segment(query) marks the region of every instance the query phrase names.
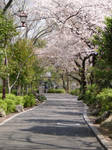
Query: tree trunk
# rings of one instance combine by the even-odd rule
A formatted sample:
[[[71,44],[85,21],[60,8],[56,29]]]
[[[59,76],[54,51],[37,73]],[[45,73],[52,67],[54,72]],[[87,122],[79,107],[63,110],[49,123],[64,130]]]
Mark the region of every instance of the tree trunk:
[[[30,85],[31,93],[33,91],[32,82]]]
[[[80,74],[81,76],[81,84],[82,96],[85,94],[86,88],[86,78],[85,71],[85,67],[86,59],[88,58],[85,57],[82,62],[82,66]]]
[[[22,90],[21,94],[23,97],[24,93],[24,86],[22,86]]]
[[[66,86],[65,81],[63,73],[62,76],[60,77],[62,77],[63,89],[67,90],[66,89]]]
[[[3,82],[3,86],[2,95],[2,99],[5,99],[6,97],[6,79],[4,77]],[[7,63],[7,58],[5,56],[5,60],[4,64],[6,67]]]
[[[8,89],[8,93],[11,94],[11,92],[12,88],[10,86]]]
[[[70,80],[68,74],[67,75],[67,83],[66,90],[68,94],[70,91]]]
[[[17,95],[21,95],[21,85],[18,85],[17,90]]]
[[[95,78],[93,72],[91,72],[90,78],[90,82],[91,86],[95,81]],[[94,56],[93,54],[92,61],[92,67],[94,67],[95,66],[97,54],[95,54]]]
[[[3,79],[3,84],[2,95],[2,99],[5,99],[6,97],[6,79]]]
[[[86,80],[85,73],[85,69],[83,68],[81,72],[81,85],[82,95],[84,95],[86,90]]]
[[[26,89],[26,93],[28,96],[29,89],[27,84]]]
[[[10,78],[9,77],[10,75],[8,73],[8,79],[7,77],[8,85],[8,92],[10,95],[12,87],[10,85]]]

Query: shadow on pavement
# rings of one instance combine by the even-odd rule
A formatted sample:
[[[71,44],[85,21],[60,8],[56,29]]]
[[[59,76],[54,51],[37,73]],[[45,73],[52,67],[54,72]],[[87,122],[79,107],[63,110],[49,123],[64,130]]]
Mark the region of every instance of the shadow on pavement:
[[[77,126],[74,126],[68,125],[64,124],[66,125],[60,123],[60,124],[52,126],[53,125],[46,126],[46,125],[44,126],[40,125],[42,126],[37,125],[39,126],[34,126],[30,128],[25,129],[21,129],[22,131],[26,131],[31,132],[37,134],[35,133],[41,134],[54,135],[65,136],[69,136],[84,137],[93,137],[95,136],[91,133],[90,135],[90,131],[88,127],[83,126],[83,127],[75,125]]]
[[[62,123],[69,124],[69,125],[73,124],[75,125],[76,123],[85,124],[85,123],[80,122],[82,121],[73,121],[67,120],[57,119],[53,120],[55,119],[27,119],[29,120],[24,120],[29,122],[32,123],[30,122],[43,123],[51,123],[49,124],[56,123],[54,124],[58,123]],[[70,123],[71,123],[72,124],[70,124]]]

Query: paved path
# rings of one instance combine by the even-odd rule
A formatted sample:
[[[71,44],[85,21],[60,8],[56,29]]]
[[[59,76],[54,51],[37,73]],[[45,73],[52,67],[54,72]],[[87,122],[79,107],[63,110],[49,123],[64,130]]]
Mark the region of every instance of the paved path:
[[[39,106],[35,107],[35,109],[20,115],[13,119],[9,121],[2,126],[0,126],[0,150],[103,150],[102,146],[99,143],[93,134],[84,121],[82,113],[83,113],[83,104],[75,99],[73,96],[68,95],[50,94],[52,95],[47,95],[48,99],[47,102]]]

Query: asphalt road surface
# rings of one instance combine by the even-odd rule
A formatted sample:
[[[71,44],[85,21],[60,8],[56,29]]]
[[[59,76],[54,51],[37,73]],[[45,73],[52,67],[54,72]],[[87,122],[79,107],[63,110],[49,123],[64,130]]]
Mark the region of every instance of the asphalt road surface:
[[[43,104],[34,108],[34,109],[28,112],[22,114],[7,122],[2,126],[0,126],[0,150],[103,150],[102,146],[101,146],[94,135],[85,122],[83,118],[83,114],[84,110],[83,104],[79,101],[77,101],[76,97],[69,95],[65,94],[48,94],[47,96],[48,100]]]

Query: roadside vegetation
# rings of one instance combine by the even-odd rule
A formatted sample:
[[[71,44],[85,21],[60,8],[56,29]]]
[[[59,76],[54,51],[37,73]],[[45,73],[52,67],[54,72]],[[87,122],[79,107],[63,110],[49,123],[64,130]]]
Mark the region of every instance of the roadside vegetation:
[[[23,108],[35,106],[37,98],[41,102],[47,99],[42,93],[69,93],[78,96],[78,100],[83,100],[90,108],[91,112],[98,117],[95,122],[103,122],[112,112],[112,17],[105,18],[104,24],[99,27],[99,23],[102,22],[103,14],[104,10],[110,10],[111,5],[105,1],[104,8],[99,3],[95,1],[96,4],[87,4],[74,1],[70,3],[63,1],[52,1],[52,7],[47,6],[37,5],[37,9],[30,11],[30,15],[37,19],[36,20],[32,19],[34,22],[27,22],[27,26],[30,28],[29,31],[25,31],[22,35],[16,27],[14,17],[13,15],[20,11],[20,9],[12,15],[6,11],[12,12],[11,9],[15,8],[16,4],[14,4],[12,0],[9,0],[5,7],[0,12],[0,77],[1,81],[0,90],[0,110],[4,110],[6,114],[16,111],[16,106],[20,104]],[[90,10],[95,10],[97,13],[97,18],[96,15]],[[34,29],[35,33],[31,35],[32,29]],[[45,27],[43,27],[41,21],[45,23]],[[41,53],[41,48],[45,51]],[[80,8],[78,10],[78,6],[83,6]],[[49,11],[46,14],[46,10],[51,10]],[[45,35],[47,37],[42,39]],[[35,55],[35,48],[37,52]],[[73,83],[76,83],[74,87]],[[93,19],[95,21],[93,24]],[[39,19],[37,16],[38,13]],[[40,95],[37,93],[41,93]]]
[[[24,108],[28,108],[32,107],[45,100],[46,100],[46,97],[38,94],[38,97],[34,96],[36,92],[37,94],[40,78],[44,71],[44,67],[40,67],[39,59],[37,59],[34,53],[34,47],[32,40],[26,39],[17,39],[17,38],[19,34],[16,30],[13,19],[10,15],[5,15],[1,10],[0,15],[0,79],[1,83],[0,88],[0,114],[1,116],[7,114],[20,111],[19,110],[16,109],[20,107],[21,108],[20,112],[24,110]],[[15,37],[17,40],[15,42],[11,42]],[[42,41],[40,44],[41,44],[42,47]]]
[[[3,101],[1,97],[0,99],[0,109],[3,109],[7,115],[8,114],[11,113],[16,112],[16,106],[19,105],[23,106],[23,109],[28,107],[32,107],[32,106],[36,105],[36,101],[34,96],[33,95],[27,96],[29,95],[25,96],[16,96],[12,94],[7,94],[5,99]]]
[[[48,93],[65,93],[67,92],[63,89],[58,89],[60,88],[56,89],[50,89],[49,88]]]
[[[96,50],[97,54],[95,57],[94,62],[94,66],[90,67],[89,68],[87,73],[85,77],[85,86],[82,87],[82,86],[78,89],[71,91],[71,94],[76,95],[78,95],[78,99],[81,100],[89,106],[90,110],[92,115],[96,116],[95,123],[103,123],[112,113],[112,33],[112,17],[108,17],[106,18],[105,19],[105,28],[98,28],[97,33],[93,36],[92,41],[92,42],[97,48]],[[92,79],[92,82],[90,82],[90,79]]]

